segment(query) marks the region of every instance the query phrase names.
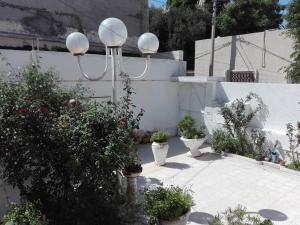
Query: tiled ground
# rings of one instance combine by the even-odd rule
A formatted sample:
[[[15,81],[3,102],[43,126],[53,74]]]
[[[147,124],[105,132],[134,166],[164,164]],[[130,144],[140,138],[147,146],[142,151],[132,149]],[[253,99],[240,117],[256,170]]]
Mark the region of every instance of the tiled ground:
[[[229,207],[234,207],[240,204],[247,207],[249,213],[256,214],[269,219],[273,220],[276,225],[300,225],[300,174],[296,175],[265,166],[259,165],[254,161],[253,162],[241,158],[229,157],[222,157],[209,152],[212,150],[208,147],[203,149],[205,154],[197,159],[186,157],[186,149],[178,138],[173,138],[170,142],[170,146],[167,164],[159,168],[153,164],[153,158],[150,145],[141,145],[139,150],[143,163],[144,171],[139,181],[140,187],[147,183],[160,183],[177,185],[184,187],[191,188],[194,193],[195,206],[190,217],[190,225],[203,224],[207,224],[207,220],[219,212],[222,212]]]

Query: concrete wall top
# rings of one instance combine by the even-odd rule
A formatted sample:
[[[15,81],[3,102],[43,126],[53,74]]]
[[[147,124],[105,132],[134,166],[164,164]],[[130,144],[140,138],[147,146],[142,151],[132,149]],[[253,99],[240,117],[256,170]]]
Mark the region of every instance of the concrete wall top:
[[[215,54],[214,75],[221,76],[225,76],[225,70],[258,70],[260,79],[259,82],[270,83],[287,83],[286,74],[284,71],[284,67],[290,64],[291,60],[290,56],[293,51],[293,40],[287,37],[282,30],[269,30],[264,32],[241,35],[224,37],[217,37],[216,40]],[[207,76],[209,72],[210,51],[211,53],[210,44],[211,40],[209,39],[196,41],[195,64],[195,75]]]

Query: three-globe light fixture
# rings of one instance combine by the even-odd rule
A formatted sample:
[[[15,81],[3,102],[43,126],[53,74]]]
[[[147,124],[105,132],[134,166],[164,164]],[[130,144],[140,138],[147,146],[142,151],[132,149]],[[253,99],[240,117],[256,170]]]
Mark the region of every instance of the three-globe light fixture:
[[[66,45],[68,49],[73,55],[77,57],[78,65],[81,72],[83,76],[87,79],[91,81],[97,81],[102,79],[108,72],[108,58],[111,57],[112,85],[112,100],[115,104],[117,100],[117,77],[118,65],[119,67],[119,71],[122,72],[122,47],[126,41],[128,36],[127,28],[123,22],[119,19],[111,17],[106,19],[100,24],[98,32],[101,42],[105,45],[106,53],[106,65],[103,73],[98,77],[92,78],[85,73],[82,66],[80,61],[81,57],[85,55],[89,48],[89,42],[87,37],[83,34],[79,32],[74,32],[69,35],[66,40]],[[142,54],[147,55],[146,61],[146,65],[143,73],[137,77],[133,77],[130,79],[139,79],[143,78],[146,74],[149,68],[150,59],[151,55],[157,53],[159,46],[159,40],[154,34],[150,33],[143,33],[139,38],[138,43],[138,47]]]

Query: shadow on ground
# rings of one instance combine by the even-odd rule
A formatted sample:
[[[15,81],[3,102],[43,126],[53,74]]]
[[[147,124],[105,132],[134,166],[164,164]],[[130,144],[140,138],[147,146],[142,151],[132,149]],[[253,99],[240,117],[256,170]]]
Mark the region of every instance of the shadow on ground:
[[[175,162],[167,162],[166,164],[161,167],[164,167],[176,169],[181,169],[181,170],[190,168],[190,166],[188,164]]]
[[[198,160],[203,161],[213,161],[222,159],[222,156],[220,154],[208,152],[203,153],[200,157],[195,158]]]
[[[205,225],[214,218],[214,216],[210,214],[203,212],[194,212],[190,214],[189,221],[192,222],[197,223],[195,224],[200,224],[204,225],[205,223]]]
[[[288,219],[287,215],[286,215],[283,213],[275,210],[269,209],[263,209],[258,211],[258,215],[259,215],[264,218],[267,219],[269,219],[273,221],[286,221]]]

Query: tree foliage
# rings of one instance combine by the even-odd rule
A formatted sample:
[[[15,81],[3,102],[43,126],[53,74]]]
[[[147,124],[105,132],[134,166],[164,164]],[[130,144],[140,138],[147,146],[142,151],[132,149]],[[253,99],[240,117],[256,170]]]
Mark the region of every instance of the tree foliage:
[[[90,95],[82,87],[70,90],[60,87],[55,76],[52,72],[42,72],[38,67],[30,66],[23,71],[15,82],[5,81],[0,82],[0,164],[2,169],[1,178],[5,180],[10,184],[19,188],[22,197],[31,202],[46,216],[50,224],[82,225],[115,224],[121,224],[120,211],[121,197],[118,191],[118,180],[115,171],[120,171],[130,159],[130,153],[134,143],[134,139],[132,135],[132,130],[137,127],[142,113],[135,117],[132,110],[136,106],[132,104],[130,97],[132,90],[128,81],[125,82],[125,97],[116,105],[111,103],[99,104],[88,99]]]
[[[195,8],[196,4],[197,4],[198,0],[167,0],[167,6],[172,7],[183,7],[181,6],[186,7]]]
[[[184,50],[185,55],[184,59],[188,61],[188,69],[193,68],[194,64],[195,40],[211,38],[212,0],[206,0],[203,6],[197,6],[197,0],[167,0],[168,9],[165,11],[161,9],[153,8],[150,9],[150,31],[156,34],[159,38],[161,43],[160,51],[180,50]],[[228,0],[218,1],[217,8],[217,28],[216,35],[220,36],[235,35],[247,33],[258,32],[269,29],[279,28],[282,21],[281,11],[283,9],[278,0],[238,0],[230,1]]]
[[[279,4],[279,0],[235,0],[227,5],[217,18],[218,26],[219,31],[221,36],[244,34],[247,33],[260,32],[269,29],[275,29],[279,28],[283,20],[282,17],[281,12],[284,8]]]
[[[160,43],[160,51],[180,50],[184,50],[185,54],[185,60],[189,61],[189,68],[193,67],[195,46],[195,40],[204,39],[209,35],[210,29],[211,19],[210,14],[206,11],[202,9],[194,9],[187,7],[172,7],[166,12],[162,11],[164,10],[152,8],[150,11],[150,31],[154,33],[159,37]]]
[[[289,77],[293,83],[299,83],[300,81],[300,2],[297,0],[292,0],[289,5],[288,8],[288,12],[285,18],[288,22],[287,27],[287,31],[288,35],[294,39],[294,51],[292,55],[291,56],[294,60],[289,67],[286,68]]]

